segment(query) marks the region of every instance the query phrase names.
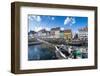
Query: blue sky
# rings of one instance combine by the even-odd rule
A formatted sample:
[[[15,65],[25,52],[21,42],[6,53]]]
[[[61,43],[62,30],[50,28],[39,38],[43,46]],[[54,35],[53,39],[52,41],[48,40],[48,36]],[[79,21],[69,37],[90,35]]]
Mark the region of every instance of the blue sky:
[[[83,17],[69,16],[53,16],[39,15],[34,15],[30,14],[32,15],[28,15],[28,31],[32,30],[37,32],[38,31],[42,29],[45,29],[49,31],[51,28],[60,27],[61,29],[62,30],[71,29],[73,33],[77,32],[79,28],[83,28],[82,27],[88,26],[88,17]]]

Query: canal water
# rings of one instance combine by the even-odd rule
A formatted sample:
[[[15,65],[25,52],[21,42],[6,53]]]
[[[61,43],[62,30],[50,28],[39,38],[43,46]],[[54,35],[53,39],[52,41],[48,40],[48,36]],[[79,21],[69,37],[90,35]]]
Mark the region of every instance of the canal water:
[[[34,45],[28,46],[28,59],[29,61],[34,60],[50,60],[59,59],[56,57],[55,50],[56,50],[55,47],[51,47],[45,44],[36,44],[38,45]],[[84,58],[86,58],[88,57],[88,53],[84,53],[84,52],[79,56],[82,56],[82,60]],[[78,47],[74,46],[75,49],[79,49],[80,50],[75,53],[77,53],[81,50],[80,49],[84,48],[83,49],[88,47]],[[70,47],[70,46],[69,45],[69,47]]]
[[[57,59],[56,55],[55,54],[55,48],[52,48],[44,44],[40,44],[38,45],[34,45],[28,46],[28,60],[46,60]]]

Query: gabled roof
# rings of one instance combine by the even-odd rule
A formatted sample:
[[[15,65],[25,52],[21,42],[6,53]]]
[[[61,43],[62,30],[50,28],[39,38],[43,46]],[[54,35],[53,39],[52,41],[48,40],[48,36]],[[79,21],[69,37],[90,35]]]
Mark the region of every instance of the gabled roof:
[[[51,31],[61,30],[60,29],[60,27],[55,27],[57,28],[52,28]]]
[[[29,31],[31,32],[28,32],[28,34],[35,34],[37,32],[33,31]]]
[[[66,29],[68,30],[64,30],[64,32],[72,32],[71,29]]]
[[[79,31],[88,31],[88,27],[86,26],[87,27],[80,28]]]
[[[46,33],[48,33],[50,32],[45,29],[43,29],[38,32]]]

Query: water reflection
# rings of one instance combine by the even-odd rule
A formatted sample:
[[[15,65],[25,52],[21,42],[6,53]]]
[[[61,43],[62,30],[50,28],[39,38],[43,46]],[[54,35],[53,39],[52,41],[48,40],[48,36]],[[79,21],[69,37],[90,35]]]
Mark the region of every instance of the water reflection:
[[[56,48],[51,48],[48,46],[44,44],[39,44],[41,45],[33,45],[28,47],[28,60],[46,60],[57,59],[57,58],[54,51],[55,49]]]
[[[34,45],[28,46],[28,60],[49,60],[60,59],[57,55],[55,51],[56,50],[55,47],[51,47],[45,44],[37,44],[39,45]],[[62,53],[68,58],[66,59],[70,58],[72,59],[76,59],[80,58],[81,59],[88,58],[88,49],[87,48],[89,47],[85,46],[66,46],[66,44],[64,48],[62,45],[63,49],[61,47],[59,48]],[[69,52],[69,56],[68,54]],[[67,50],[64,50],[65,49]]]

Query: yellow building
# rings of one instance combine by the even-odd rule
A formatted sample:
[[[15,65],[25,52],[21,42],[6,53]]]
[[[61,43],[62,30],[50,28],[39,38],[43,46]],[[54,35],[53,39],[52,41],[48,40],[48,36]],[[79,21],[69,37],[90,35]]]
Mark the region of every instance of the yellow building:
[[[71,29],[67,29],[69,30],[64,30],[64,39],[68,40],[68,41],[72,40],[72,33]]]

